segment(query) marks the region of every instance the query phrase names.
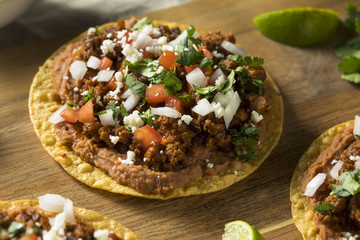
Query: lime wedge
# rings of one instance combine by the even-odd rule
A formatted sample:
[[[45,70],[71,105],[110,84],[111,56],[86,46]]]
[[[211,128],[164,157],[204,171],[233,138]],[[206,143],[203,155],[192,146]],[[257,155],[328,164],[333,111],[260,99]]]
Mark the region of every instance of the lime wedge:
[[[254,227],[243,221],[238,220],[236,221],[230,222],[226,224],[225,225],[225,230],[223,235],[222,236],[222,240],[264,240],[264,239],[260,234]]]
[[[297,46],[310,46],[326,42],[328,40],[334,35],[337,30],[339,24],[338,13],[328,9],[312,8],[294,8],[292,9],[286,9],[260,14],[254,18],[254,23],[260,32],[266,36],[274,40],[285,44]]]

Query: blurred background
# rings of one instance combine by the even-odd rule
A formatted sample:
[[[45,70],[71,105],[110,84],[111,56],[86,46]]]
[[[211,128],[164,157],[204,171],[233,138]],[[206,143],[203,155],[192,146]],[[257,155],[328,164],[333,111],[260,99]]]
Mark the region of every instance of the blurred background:
[[[148,12],[171,7],[184,3],[189,2],[194,0],[98,0],[0,0],[0,50],[13,47],[34,41],[44,39],[48,39],[60,36],[85,31],[88,27],[99,25],[111,21],[115,21],[120,17],[124,18]]]

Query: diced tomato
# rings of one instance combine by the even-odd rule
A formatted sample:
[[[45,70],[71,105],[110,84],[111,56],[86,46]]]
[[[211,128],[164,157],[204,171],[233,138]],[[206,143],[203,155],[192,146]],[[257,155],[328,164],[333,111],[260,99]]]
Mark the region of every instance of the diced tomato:
[[[178,57],[179,56],[175,54],[175,52],[170,51],[166,50],[160,57],[159,60],[159,64],[170,69],[172,71],[174,70],[175,62],[175,61]]]
[[[184,66],[187,73],[189,73],[193,71],[193,70],[199,66],[199,64],[195,64],[197,65]]]
[[[181,99],[178,98],[174,96],[172,96],[167,98],[165,103],[165,107],[169,107],[174,109],[183,114],[184,112],[184,110],[182,106],[182,102]]]
[[[32,234],[27,234],[21,237],[20,240],[37,240],[38,238],[35,233],[30,233]]]
[[[78,121],[78,113],[72,108],[68,106],[68,107],[63,110],[60,114],[60,116],[64,118],[65,120],[69,122],[74,123]]]
[[[124,35],[126,37],[127,41],[125,41],[129,44],[131,44],[133,41],[133,39],[129,40],[129,33],[131,32],[127,31]]]
[[[95,117],[93,115],[93,102],[91,100],[81,107],[81,109],[77,112],[78,114],[78,121],[83,123],[95,121]]]
[[[205,57],[209,57],[207,58],[212,59],[213,57],[210,51],[208,50],[207,50],[206,46],[199,46],[199,50],[203,51]]]
[[[166,92],[164,88],[164,84],[155,84],[150,87],[147,86],[146,88],[145,95],[145,99],[151,106],[151,104],[155,104],[165,102],[168,97],[169,97]]]
[[[143,151],[145,151],[151,147],[151,146],[155,146],[161,143],[162,137],[156,130],[149,125],[146,125],[142,127],[135,130],[134,133],[134,141],[141,145],[140,146]]]
[[[106,86],[111,90],[113,91],[116,90],[117,86],[115,77],[111,77],[113,78],[108,82]]]
[[[106,57],[103,57],[101,60],[99,67],[99,70],[104,70],[111,67],[113,63],[113,62],[110,58]]]

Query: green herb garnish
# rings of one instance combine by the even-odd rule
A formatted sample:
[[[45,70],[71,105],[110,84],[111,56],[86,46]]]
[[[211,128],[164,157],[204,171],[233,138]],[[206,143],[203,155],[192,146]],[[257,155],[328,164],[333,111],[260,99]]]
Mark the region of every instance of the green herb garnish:
[[[353,196],[360,192],[360,182],[359,184],[360,176],[360,169],[356,169],[353,171],[347,172],[343,172],[339,177],[339,179],[340,185],[333,185],[333,191],[329,194],[343,197],[347,197],[353,195]]]
[[[191,27],[187,29],[187,37],[184,38],[177,46],[177,51],[179,55],[175,62],[186,66],[195,65],[200,63],[204,57],[204,53],[201,51],[199,51],[193,47],[193,43],[194,44],[198,47],[201,43],[193,37],[192,37],[195,31],[195,27]]]
[[[228,57],[228,58],[234,61],[235,61],[238,66],[255,66],[264,64],[264,60],[262,58],[256,57],[247,56],[243,57],[239,55],[232,55]]]
[[[319,202],[318,202],[314,209],[318,212],[325,215],[331,215],[331,210],[335,209],[333,208],[335,207],[331,204],[326,202],[321,201]]]
[[[157,61],[153,64],[145,63],[138,62],[132,63],[126,60],[125,59],[125,64],[128,66],[128,70],[132,72],[138,73],[149,78],[151,78],[155,76],[159,65]]]
[[[147,18],[148,17],[143,17],[143,18],[137,21],[137,23],[132,26],[131,30],[134,31],[138,31],[144,28],[145,26],[150,25],[152,26],[152,24],[153,26],[152,21],[148,21]]]
[[[241,127],[238,129],[229,129],[228,133],[229,131],[231,138],[231,143],[236,147],[235,149],[238,156],[244,161],[248,161],[251,159],[255,159],[254,155],[257,151],[256,147],[258,143],[258,141],[260,137],[261,130],[255,127],[250,126],[249,124],[245,124],[245,125]],[[243,146],[245,149],[244,151],[242,148]]]
[[[208,68],[212,66],[213,65],[213,61],[210,59],[206,57],[201,61],[200,65],[199,63],[199,68],[202,69]]]
[[[135,79],[135,78],[128,74],[126,74],[125,79],[125,84],[130,88],[133,93],[141,97],[145,96],[145,94],[146,84],[143,83]]]
[[[112,117],[114,121],[115,121],[118,115],[118,108],[116,106],[115,102],[109,102],[107,106],[107,109],[108,107],[111,111],[112,109]]]
[[[164,84],[164,88],[166,92],[169,96],[175,95],[176,93],[182,89],[182,85],[181,81],[177,78],[176,74],[172,72],[168,69],[167,68],[162,72],[161,77],[163,77],[162,83]]]
[[[86,95],[84,99],[86,102],[88,101],[94,97],[94,86],[92,86],[92,87],[88,94],[87,93],[87,97]]]
[[[129,115],[126,109],[122,103],[120,106],[120,114],[123,116],[121,117],[125,117]]]
[[[76,105],[73,103],[67,103],[67,107],[68,106],[72,108]]]
[[[360,139],[360,135],[355,134],[355,136],[359,141]]]
[[[36,233],[40,230],[36,227],[31,227],[27,229],[26,228],[25,235],[35,233]]]
[[[22,230],[24,226],[23,224],[16,221],[13,221],[8,228],[9,238],[13,238],[14,237]]]
[[[140,116],[143,121],[144,121],[144,125],[148,125],[147,124],[153,127],[154,125],[154,121],[157,117],[157,115],[151,114],[151,110],[149,109],[141,115]]]

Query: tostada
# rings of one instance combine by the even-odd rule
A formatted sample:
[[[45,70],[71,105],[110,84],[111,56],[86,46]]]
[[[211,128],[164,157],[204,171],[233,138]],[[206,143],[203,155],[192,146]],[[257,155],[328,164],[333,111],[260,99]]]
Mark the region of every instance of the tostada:
[[[119,223],[100,214],[100,213],[82,208],[74,207],[72,201],[55,194],[46,194],[39,197],[39,201],[35,200],[22,200],[11,202],[0,201],[0,239],[4,240],[9,239],[33,240],[44,239],[42,240],[72,239],[93,240],[97,239],[102,240],[134,240],[138,238],[134,233]]]
[[[31,86],[29,101],[30,115],[36,132],[46,150],[75,178],[92,187],[104,189],[113,192],[151,198],[163,199],[211,192],[225,188],[249,175],[262,163],[279,141],[283,119],[283,103],[278,88],[262,67],[263,59],[247,56],[246,52],[237,46],[233,34],[223,34],[219,31],[198,33],[194,27],[175,23],[161,22],[131,18],[90,29],[56,51],[44,64],[36,75]]]
[[[329,129],[316,139],[302,157],[299,162],[292,179],[290,191],[290,195],[292,204],[292,214],[296,225],[305,239],[345,239],[354,240],[360,237],[360,193],[360,117],[356,116],[355,121],[351,121],[340,124]]]

